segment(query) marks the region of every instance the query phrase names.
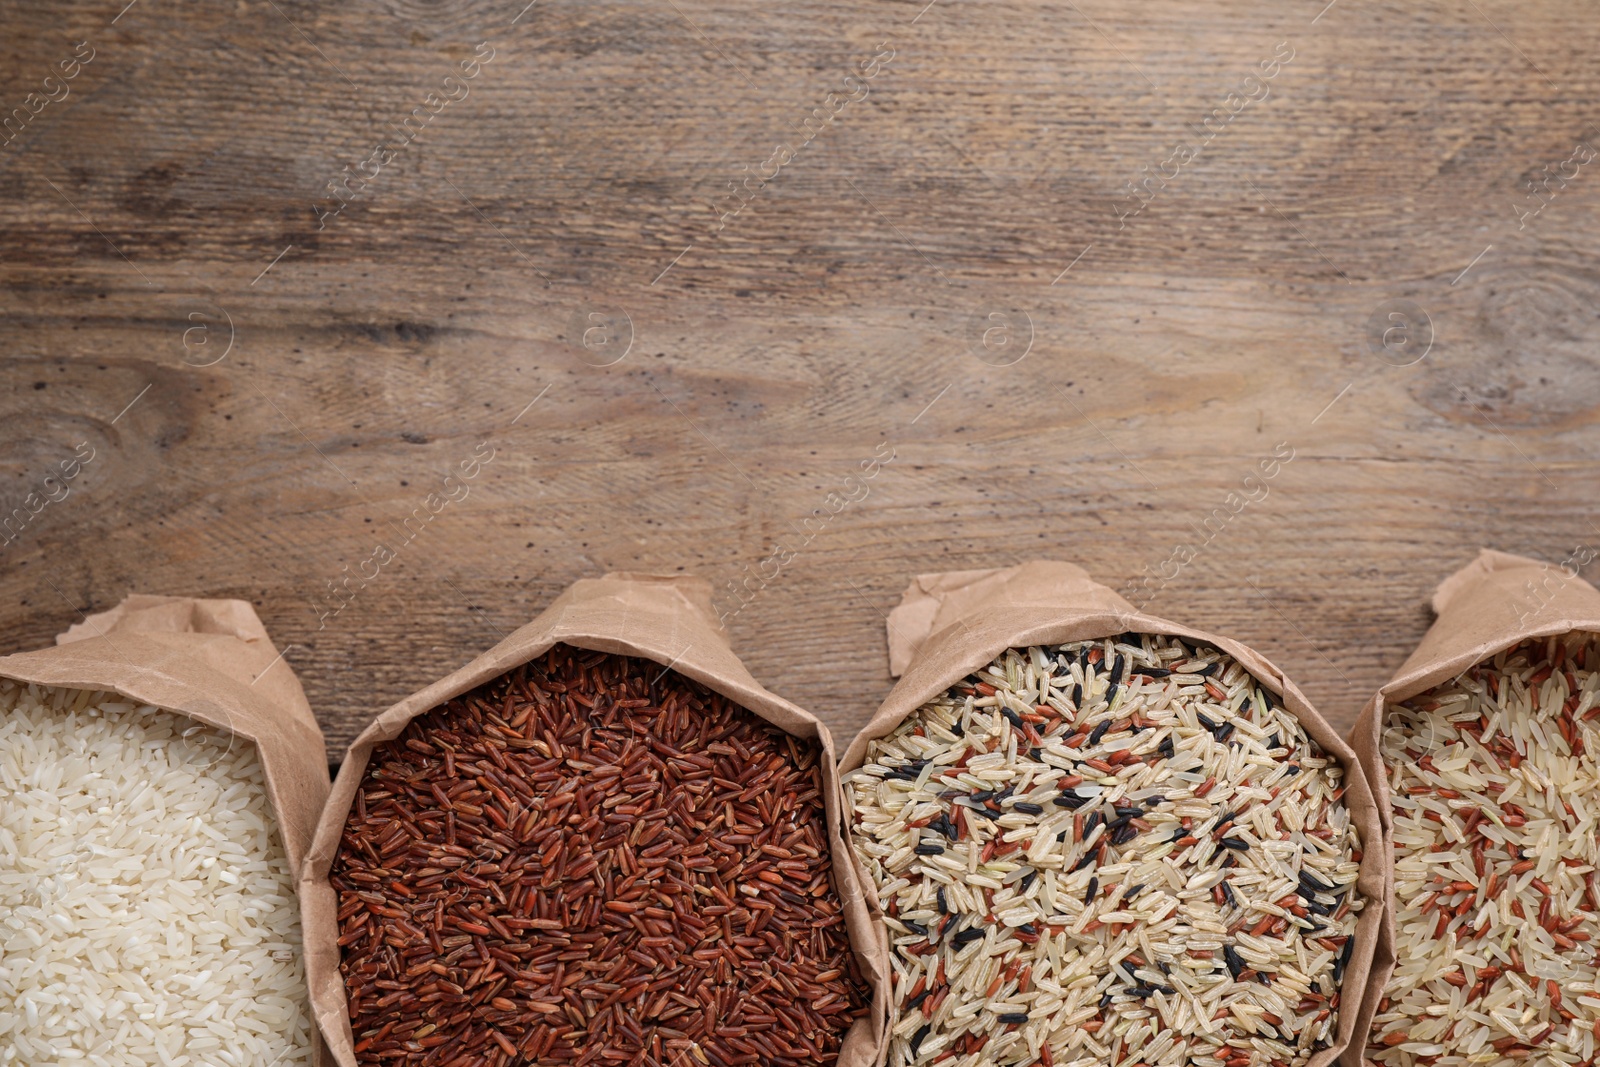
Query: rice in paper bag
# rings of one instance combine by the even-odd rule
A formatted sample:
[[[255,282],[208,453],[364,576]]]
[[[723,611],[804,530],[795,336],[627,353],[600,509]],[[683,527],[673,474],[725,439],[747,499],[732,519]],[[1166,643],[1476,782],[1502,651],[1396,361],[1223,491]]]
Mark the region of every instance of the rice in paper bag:
[[[1442,1063],[1584,1062],[1593,1059],[1600,1016],[1592,936],[1600,935],[1600,887],[1595,884],[1594,818],[1572,804],[1592,805],[1594,768],[1586,743],[1593,731],[1600,655],[1584,648],[1600,630],[1600,593],[1577,573],[1595,554],[1581,547],[1559,567],[1489,549],[1441,583],[1432,599],[1436,620],[1408,659],[1367,705],[1350,734],[1395,849],[1386,922],[1364,1014],[1376,1017],[1369,1057],[1381,1064]],[[1427,1012],[1454,999],[1478,1013],[1498,1012],[1513,1028]],[[1437,832],[1440,850],[1427,854],[1421,846]],[[1425,961],[1427,974],[1406,965]]]
[[[274,647],[252,607],[245,601],[134,595],[62,633],[55,647],[0,657],[0,679],[6,679],[0,729],[17,763],[0,787],[0,821],[20,820],[5,835],[22,864],[0,880],[23,895],[8,908],[12,929],[0,940],[9,954],[0,999],[17,1007],[0,1038],[14,1052],[62,1057],[70,1050],[113,1064],[155,1062],[156,1051],[226,1054],[302,1064],[318,1052],[300,961],[295,883],[330,786],[323,738],[295,674]],[[151,713],[145,705],[203,724],[185,727]],[[27,888],[46,867],[54,871],[49,887]],[[179,802],[204,804],[212,795],[220,806],[188,812]],[[31,917],[34,902],[50,911],[48,919]],[[255,743],[255,754],[236,746],[236,738]],[[63,834],[80,838],[66,851]]]
[[[875,950],[894,981],[884,1059],[894,1067],[978,1054],[977,1063],[1168,1062],[1359,1064],[1364,997],[1378,939],[1387,857],[1375,804],[1354,754],[1277,667],[1247,646],[1142,613],[1075,565],[1039,561],[1004,569],[919,576],[888,619],[890,665],[899,682],[840,760],[859,879],[877,913]],[[1310,976],[1297,974],[1296,951],[1305,951]],[[1254,784],[1248,794],[1234,791],[1241,774]]]
[[[573,584],[544,613],[456,672],[389,708],[351,745],[318,829],[302,884],[312,997],[319,1024],[340,1065],[420,1062],[443,1045],[451,1063],[500,1065],[575,1059],[718,1067],[731,1062],[868,1065],[876,1051],[884,1004],[878,992],[868,1012],[858,972],[875,977],[865,946],[872,930],[840,829],[841,796],[830,733],[816,717],[767,691],[746,671],[716,626],[708,584],[698,579],[616,574]]]

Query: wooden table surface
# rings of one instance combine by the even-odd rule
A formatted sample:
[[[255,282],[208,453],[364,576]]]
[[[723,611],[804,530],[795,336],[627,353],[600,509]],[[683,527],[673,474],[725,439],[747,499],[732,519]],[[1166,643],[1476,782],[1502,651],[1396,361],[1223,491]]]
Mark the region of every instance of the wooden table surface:
[[[493,0],[251,1],[210,5],[95,0],[46,7],[5,0],[0,32],[0,241],[4,335],[0,504],[8,515],[76,452],[95,457],[3,546],[1,651],[30,648],[135,590],[251,599],[304,682],[335,756],[372,714],[486,649],[576,579],[618,569],[701,573],[731,611],[730,582],[760,590],[727,624],[733,646],[760,680],[850,735],[888,690],[883,617],[915,573],[1053,558],[1077,561],[1116,589],[1152,574],[1150,610],[1250,641],[1286,668],[1341,729],[1423,633],[1432,587],[1486,544],[1555,561],[1600,539],[1596,523],[1600,194],[1599,21],[1546,0],[985,3]],[[366,562],[437,492],[454,496],[382,567]],[[328,587],[365,566],[379,575],[326,618]],[[845,482],[865,459],[893,454],[869,482]],[[493,453],[470,480],[443,481],[466,460]],[[779,540],[793,559],[761,567]]]

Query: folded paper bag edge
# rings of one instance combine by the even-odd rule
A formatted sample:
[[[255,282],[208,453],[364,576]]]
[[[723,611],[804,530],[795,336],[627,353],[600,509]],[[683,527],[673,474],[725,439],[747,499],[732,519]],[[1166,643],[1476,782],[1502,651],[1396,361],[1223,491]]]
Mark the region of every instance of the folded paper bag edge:
[[[249,642],[260,641],[270,642],[270,637],[253,606],[246,601],[229,598],[198,598],[132,593],[108,610],[87,616],[56,637],[57,644],[62,645],[119,631],[194,633],[221,634]]]
[[[980,604],[986,607],[1038,605],[1070,603],[1084,611],[1097,610],[1132,613],[1137,610],[1132,604],[1098,581],[1079,565],[1063,561],[1040,560],[1010,567],[929,573],[917,576],[904,591],[900,604],[889,612],[887,631],[891,676],[900,678],[918,652],[933,635],[955,624]]]
[[[996,573],[998,569],[987,569],[924,574],[916,576],[902,594],[900,603],[891,610],[887,619],[887,631],[891,676],[899,678],[917,651],[936,628],[936,619],[946,591],[958,589],[966,584]]]
[[[713,588],[710,581],[698,575],[667,575],[638,571],[611,571],[598,578],[580,579],[573,583],[574,587],[587,583],[607,584],[628,583],[627,587],[644,589],[659,586],[671,589],[680,597],[687,601],[709,619],[716,619],[716,613],[712,603]]]
[[[1436,616],[1443,615],[1460,596],[1475,589],[1486,576],[1499,572],[1525,567],[1549,569],[1550,565],[1531,558],[1482,547],[1475,558],[1442,580],[1436,588],[1432,598],[1432,610]]]
[[[1440,581],[1432,600],[1435,620],[1402,665],[1380,689],[1384,702],[1404,700],[1435,686],[1488,657],[1523,640],[1576,630],[1600,631],[1600,592],[1572,568],[1491,549],[1482,549],[1476,557]]]
[[[87,616],[56,636],[56,648],[84,649],[84,642],[102,640],[117,651],[116,635],[137,635],[186,659],[196,660],[269,700],[294,708],[297,727],[316,720],[297,674],[279,661],[293,645],[278,650],[251,602],[230,598],[203,598],[132,593],[110,609]]]

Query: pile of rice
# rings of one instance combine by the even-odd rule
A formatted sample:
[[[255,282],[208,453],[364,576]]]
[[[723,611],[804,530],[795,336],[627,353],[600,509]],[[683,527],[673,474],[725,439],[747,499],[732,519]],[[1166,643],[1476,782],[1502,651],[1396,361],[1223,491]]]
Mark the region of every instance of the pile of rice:
[[[1596,882],[1600,857],[1600,767],[1597,763],[1600,669],[1594,634],[1575,633],[1531,641],[1496,655],[1448,683],[1389,709],[1381,742],[1394,810],[1397,965],[1376,1019],[1370,1057],[1382,1065],[1593,1065],[1600,1040],[1600,886]]]
[[[1302,1065],[1336,1032],[1340,984],[1362,902],[1353,889],[1361,852],[1343,800],[1342,770],[1244,669],[1223,653],[1166,637],[1126,634],[1101,641],[1010,650],[870,746],[866,765],[848,775],[854,845],[888,916],[893,970],[890,1064],[1029,1065],[1064,1067]]]
[[[178,716],[107,693],[33,687],[0,679],[0,1065],[92,1064],[101,1067],[169,1067],[227,1065],[262,1067],[310,1063],[310,1023],[302,964],[299,914],[291,874],[266,795],[264,773],[253,744]]]

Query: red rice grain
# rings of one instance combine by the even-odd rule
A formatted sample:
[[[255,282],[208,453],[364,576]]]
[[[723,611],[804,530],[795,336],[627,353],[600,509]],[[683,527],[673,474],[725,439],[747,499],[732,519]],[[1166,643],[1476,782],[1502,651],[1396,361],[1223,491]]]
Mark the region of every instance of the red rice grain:
[[[339,897],[341,963],[358,1057],[363,1064],[485,1067],[553,1063],[712,1067],[831,1064],[866,997],[831,877],[818,748],[770,726],[716,693],[648,661],[557,646],[545,656],[413,720],[399,737],[375,749],[346,826],[330,880]]]

